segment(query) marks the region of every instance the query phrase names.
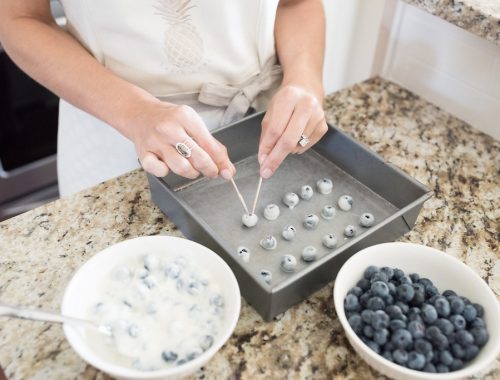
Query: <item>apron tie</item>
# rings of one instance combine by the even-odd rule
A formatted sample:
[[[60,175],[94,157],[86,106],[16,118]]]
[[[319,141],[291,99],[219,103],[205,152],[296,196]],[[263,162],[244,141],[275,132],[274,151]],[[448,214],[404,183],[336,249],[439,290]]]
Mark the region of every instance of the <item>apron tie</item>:
[[[206,83],[202,85],[198,98],[199,102],[212,106],[219,107],[227,107],[222,118],[220,125],[225,125],[242,118],[247,112],[258,95],[262,92],[270,89],[276,81],[282,79],[282,71],[280,66],[275,63],[275,57],[268,60],[262,68],[261,72],[252,77],[239,87],[224,84]]]

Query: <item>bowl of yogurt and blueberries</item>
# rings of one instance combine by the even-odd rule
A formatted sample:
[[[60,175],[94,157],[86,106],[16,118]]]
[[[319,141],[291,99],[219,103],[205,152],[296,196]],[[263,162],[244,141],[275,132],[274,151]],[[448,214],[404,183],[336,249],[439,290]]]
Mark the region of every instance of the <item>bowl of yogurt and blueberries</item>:
[[[407,243],[385,243],[366,248],[353,256],[344,264],[337,275],[334,287],[334,300],[336,312],[350,342],[354,349],[367,363],[386,376],[397,379],[459,379],[474,375],[478,375],[489,367],[500,353],[500,305],[493,292],[483,280],[470,268],[450,255],[430,247]]]
[[[152,236],[132,239],[114,245],[98,253],[84,264],[75,274],[66,288],[62,305],[62,314],[87,319],[107,328],[111,332],[110,336],[91,330],[83,330],[70,326],[64,326],[64,332],[73,349],[89,364],[117,378],[134,379],[161,379],[186,376],[203,366],[221,347],[231,335],[236,325],[240,310],[240,292],[235,276],[229,267],[217,254],[205,247],[186,239],[164,236]]]

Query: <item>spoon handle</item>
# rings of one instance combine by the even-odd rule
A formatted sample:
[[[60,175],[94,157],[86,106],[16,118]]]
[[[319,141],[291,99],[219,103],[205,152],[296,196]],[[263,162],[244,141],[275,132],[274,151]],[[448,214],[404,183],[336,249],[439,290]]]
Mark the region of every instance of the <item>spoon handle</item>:
[[[103,327],[93,322],[77,318],[65,316],[56,313],[35,309],[0,304],[0,316],[12,317],[16,318],[39,321],[61,323],[61,324],[66,323],[73,325],[79,325],[83,327],[96,329],[102,332]]]

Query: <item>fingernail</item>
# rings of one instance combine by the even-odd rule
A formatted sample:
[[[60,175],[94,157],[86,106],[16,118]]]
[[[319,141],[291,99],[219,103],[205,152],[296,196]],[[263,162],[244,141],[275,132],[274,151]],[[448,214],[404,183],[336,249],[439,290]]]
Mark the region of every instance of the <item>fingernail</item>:
[[[228,169],[223,169],[220,174],[221,174],[222,177],[226,180],[230,180],[232,178],[232,174],[230,170]]]
[[[265,160],[267,157],[267,155],[265,154],[261,154],[263,155],[260,155],[258,159],[260,165],[261,164],[265,161]]]
[[[272,170],[268,168],[265,168],[262,172],[261,174],[262,178],[267,179],[272,176]]]

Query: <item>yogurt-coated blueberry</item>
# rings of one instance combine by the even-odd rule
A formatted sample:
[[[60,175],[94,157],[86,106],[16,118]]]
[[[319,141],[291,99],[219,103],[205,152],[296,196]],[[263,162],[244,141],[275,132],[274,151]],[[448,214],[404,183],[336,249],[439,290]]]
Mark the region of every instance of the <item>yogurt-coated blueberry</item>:
[[[166,276],[171,278],[174,279],[178,278],[180,274],[182,269],[181,268],[178,264],[174,263],[167,263],[164,268],[164,272]]]
[[[124,282],[129,280],[132,278],[132,274],[130,270],[127,266],[122,266],[115,268],[112,273],[112,278],[119,281],[123,281]]]
[[[342,195],[338,200],[338,207],[344,211],[348,211],[352,208],[353,202],[353,200],[351,196],[347,195]]]
[[[237,255],[245,262],[249,262],[250,258],[250,251],[247,247],[241,246],[237,248]]]
[[[287,193],[283,198],[283,203],[291,209],[292,209],[299,203],[299,199],[298,195],[292,192],[291,193]]]
[[[321,212],[321,216],[325,219],[330,220],[334,218],[336,214],[336,209],[331,205],[326,205],[322,208]]]
[[[322,194],[326,195],[331,193],[333,186],[333,181],[327,178],[323,178],[319,180],[316,183],[318,191]]]
[[[303,249],[302,254],[302,258],[305,262],[309,262],[314,261],[317,257],[318,253],[316,248],[313,246],[307,246]]]
[[[279,217],[280,213],[280,210],[278,205],[274,204],[270,204],[266,206],[263,213],[265,218],[270,221],[275,220]]]
[[[214,340],[213,336],[209,335],[204,335],[200,340],[200,346],[204,352],[205,351],[208,350],[213,344]]]
[[[287,254],[288,255],[283,255],[281,259],[281,269],[285,272],[293,272],[295,269],[297,265],[297,261],[295,257]]]
[[[360,216],[359,223],[360,225],[364,227],[372,227],[375,221],[374,216],[370,213],[364,213]]]
[[[261,247],[267,250],[271,250],[275,249],[277,245],[277,241],[275,237],[271,235],[268,235],[260,241],[260,243]]]
[[[262,279],[267,283],[270,284],[272,280],[272,272],[268,270],[262,269],[259,274]]]
[[[309,214],[307,215],[306,215],[303,221],[303,224],[306,229],[311,230],[316,229],[319,222],[319,219],[317,215],[313,214]]]
[[[305,186],[302,186],[299,194],[302,199],[305,200],[310,200],[314,194],[313,188],[312,187],[308,185],[303,185]]]
[[[282,237],[286,240],[290,241],[293,240],[297,232],[295,227],[291,225],[288,225],[284,227],[282,231]]]
[[[355,236],[356,232],[355,227],[351,225],[347,225],[344,230],[344,235],[347,237],[351,237]]]
[[[156,269],[159,265],[159,260],[157,256],[150,254],[144,256],[144,266],[148,271],[152,271]]]
[[[166,350],[162,352],[162,358],[165,362],[170,363],[172,363],[176,361],[178,357],[178,354],[173,351],[169,350]]]
[[[323,236],[322,242],[325,247],[329,248],[333,248],[335,247],[337,243],[337,239],[335,235],[332,233],[331,233]]]
[[[258,220],[258,216],[255,214],[243,214],[242,217],[242,222],[245,226],[250,228],[255,226],[257,224]]]

